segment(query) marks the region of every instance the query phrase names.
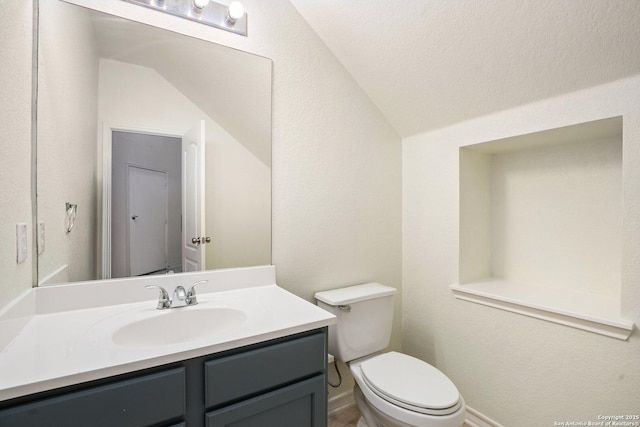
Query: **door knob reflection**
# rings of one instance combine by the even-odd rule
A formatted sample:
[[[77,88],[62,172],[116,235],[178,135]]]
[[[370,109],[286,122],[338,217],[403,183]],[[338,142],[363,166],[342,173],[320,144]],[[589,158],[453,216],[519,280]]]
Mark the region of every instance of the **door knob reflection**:
[[[202,236],[204,237],[195,237],[191,239],[192,243],[195,244],[203,244],[212,242],[210,237],[206,237]]]

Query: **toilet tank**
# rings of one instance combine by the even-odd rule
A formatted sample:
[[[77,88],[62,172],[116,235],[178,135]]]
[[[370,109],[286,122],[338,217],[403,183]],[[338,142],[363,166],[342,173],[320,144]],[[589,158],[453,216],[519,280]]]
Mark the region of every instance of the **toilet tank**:
[[[328,349],[339,361],[348,362],[369,355],[382,350],[388,346],[392,329],[393,315],[393,297],[397,291],[393,288],[376,283],[363,284],[319,292],[315,294],[318,306],[334,314],[337,318],[337,324],[329,326],[329,344]]]

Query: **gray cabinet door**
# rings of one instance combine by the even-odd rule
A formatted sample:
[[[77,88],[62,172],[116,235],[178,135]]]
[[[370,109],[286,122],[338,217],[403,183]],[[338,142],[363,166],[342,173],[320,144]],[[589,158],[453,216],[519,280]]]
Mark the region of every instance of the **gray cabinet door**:
[[[321,375],[227,407],[206,414],[207,427],[326,427],[327,417],[325,382],[325,376]]]
[[[154,425],[182,417],[186,411],[185,368],[178,368],[166,371],[117,382],[55,397],[40,400],[0,411],[0,427],[66,427],[75,426],[110,427],[136,427]]]
[[[279,343],[233,355],[212,360],[205,363],[205,402],[207,408],[219,407],[225,404],[236,402],[261,393],[276,389],[302,379],[311,377],[323,373],[326,369],[326,338],[324,334],[316,334]]]

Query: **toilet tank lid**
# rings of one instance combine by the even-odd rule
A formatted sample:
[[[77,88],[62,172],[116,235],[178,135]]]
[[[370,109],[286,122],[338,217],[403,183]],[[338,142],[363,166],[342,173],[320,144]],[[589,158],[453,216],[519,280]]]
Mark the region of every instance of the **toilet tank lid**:
[[[376,298],[394,295],[398,291],[394,288],[377,283],[367,283],[365,284],[357,285],[325,291],[315,293],[314,297],[318,300],[332,306],[344,305]]]

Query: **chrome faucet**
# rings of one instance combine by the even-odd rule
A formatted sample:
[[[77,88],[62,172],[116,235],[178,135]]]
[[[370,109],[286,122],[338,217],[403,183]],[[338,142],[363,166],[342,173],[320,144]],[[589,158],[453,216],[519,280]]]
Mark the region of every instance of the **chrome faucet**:
[[[158,300],[157,309],[162,310],[172,308],[176,308],[198,304],[195,287],[198,285],[208,283],[208,279],[196,282],[191,285],[188,291],[180,285],[175,288],[172,298],[169,298],[169,294],[163,287],[155,285],[148,285],[144,288],[151,289],[157,289],[160,291]]]

